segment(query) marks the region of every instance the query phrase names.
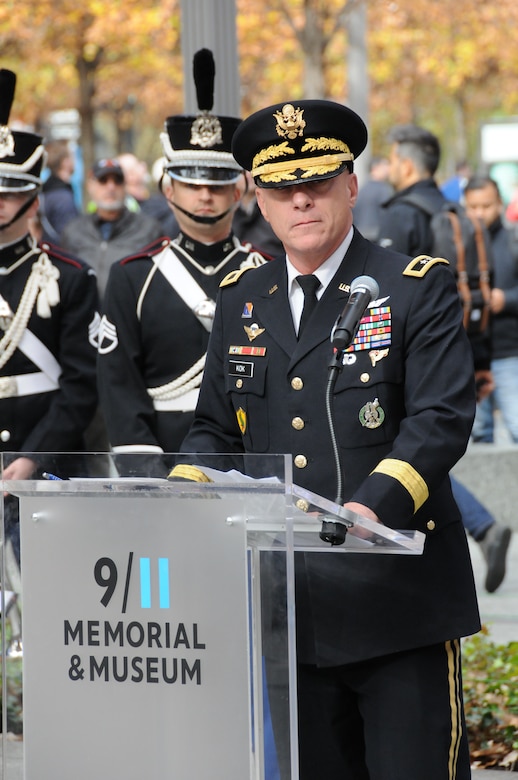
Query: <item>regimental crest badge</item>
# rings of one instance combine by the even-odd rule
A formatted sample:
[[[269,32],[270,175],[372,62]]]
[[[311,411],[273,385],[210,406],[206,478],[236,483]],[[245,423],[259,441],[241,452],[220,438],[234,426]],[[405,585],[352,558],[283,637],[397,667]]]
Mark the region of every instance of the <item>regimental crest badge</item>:
[[[0,126],[0,159],[11,156],[14,156],[15,153],[14,148],[14,138],[10,130],[7,126]]]
[[[292,140],[298,136],[302,136],[306,123],[303,117],[303,109],[296,108],[291,104],[285,104],[281,111],[276,111],[273,115],[277,122],[276,129],[278,136]]]
[[[223,143],[222,132],[222,127],[220,121],[217,116],[212,115],[208,111],[204,111],[193,122],[191,128],[191,134],[190,143],[194,146],[199,146],[204,149],[208,148],[212,148],[217,145]]]

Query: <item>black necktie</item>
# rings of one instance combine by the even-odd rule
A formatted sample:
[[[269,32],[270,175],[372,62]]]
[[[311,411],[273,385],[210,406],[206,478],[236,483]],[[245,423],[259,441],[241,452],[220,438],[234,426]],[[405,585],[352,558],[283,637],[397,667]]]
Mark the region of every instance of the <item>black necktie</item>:
[[[300,321],[298,335],[299,339],[309,319],[318,301],[316,296],[316,292],[320,286],[320,280],[315,276],[310,274],[297,276],[296,279],[303,291],[304,295],[304,304]]]

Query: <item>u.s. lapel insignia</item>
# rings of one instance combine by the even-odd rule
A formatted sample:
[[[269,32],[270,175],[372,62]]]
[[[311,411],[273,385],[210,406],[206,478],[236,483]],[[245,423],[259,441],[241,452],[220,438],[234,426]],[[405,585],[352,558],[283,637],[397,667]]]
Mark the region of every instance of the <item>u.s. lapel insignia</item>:
[[[258,336],[264,333],[265,329],[258,326],[256,322],[250,326],[244,326],[244,329],[247,335],[250,342],[254,341]]]
[[[359,420],[362,426],[371,429],[379,428],[383,423],[385,418],[385,413],[380,405],[377,397],[372,402],[368,402],[360,409],[359,416]]]
[[[369,356],[373,367],[381,360],[386,357],[389,353],[389,349],[387,348],[385,349],[376,349],[369,351]]]
[[[241,407],[239,407],[236,412],[236,416],[238,424],[240,430],[242,435],[244,435],[246,431],[247,423],[247,418],[245,410]]]

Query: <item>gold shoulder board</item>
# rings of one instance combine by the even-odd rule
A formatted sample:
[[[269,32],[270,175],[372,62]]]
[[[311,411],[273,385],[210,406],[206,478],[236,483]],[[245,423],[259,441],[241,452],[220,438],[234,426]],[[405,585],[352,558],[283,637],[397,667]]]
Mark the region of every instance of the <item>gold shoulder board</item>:
[[[403,271],[404,276],[422,277],[436,264],[449,264],[448,260],[438,257],[433,258],[427,255],[419,255],[412,260]]]
[[[245,267],[232,271],[225,276],[221,282],[219,286],[222,287],[228,286],[236,283],[245,272],[256,266],[245,266]]]

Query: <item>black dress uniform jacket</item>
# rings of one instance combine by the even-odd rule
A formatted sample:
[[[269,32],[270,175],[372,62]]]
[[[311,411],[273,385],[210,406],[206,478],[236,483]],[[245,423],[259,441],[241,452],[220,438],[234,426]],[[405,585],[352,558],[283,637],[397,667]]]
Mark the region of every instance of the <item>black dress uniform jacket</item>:
[[[430,216],[421,209],[412,204],[405,201],[405,197],[415,194],[426,201],[433,208],[438,212],[447,201],[437,186],[433,178],[428,178],[419,181],[403,190],[397,192],[382,205],[380,217],[380,227],[378,243],[383,247],[415,256],[428,253],[432,245],[433,238],[430,226]]]
[[[144,248],[140,252],[113,265],[104,301],[103,320],[116,331],[116,340],[110,345],[101,335],[98,362],[99,393],[111,445],[119,452],[143,451],[173,453],[178,451],[192,421],[194,412],[170,411],[156,411],[147,389],[162,386],[180,377],[205,354],[210,335],[176,290],[155,266],[153,256],[169,246],[209,298],[216,299],[220,282],[226,274],[249,259],[249,246],[239,245],[231,236],[220,242],[206,246],[181,234],[177,240],[184,251],[195,260],[196,265],[191,264],[169,239],[163,239]]]
[[[85,263],[66,254],[56,247],[45,244],[19,264],[32,247],[32,241],[27,237],[0,250],[0,294],[15,314],[34,263],[43,250],[59,273],[59,303],[50,307],[50,317],[38,316],[36,304],[32,311],[27,327],[53,355],[61,369],[58,388],[49,391],[20,396],[16,394],[0,398],[0,446],[2,451],[30,452],[76,452],[84,449],[84,432],[94,412],[97,400],[96,381],[96,353],[95,338],[90,339],[91,331],[97,311],[97,291],[95,274]],[[1,378],[40,372],[40,367],[18,347],[0,371]]]
[[[221,289],[195,421],[181,449],[187,453],[224,452],[291,453],[294,461],[294,482],[332,500],[336,497],[335,471],[324,400],[331,351],[330,332],[349,295],[342,290],[357,276],[367,274],[378,280],[380,305],[390,310],[390,341],[388,352],[372,354],[370,347],[347,355],[336,385],[334,399],[337,436],[343,464],[344,499],[367,504],[390,528],[422,530],[426,535],[424,556],[296,554],[298,662],[337,666],[475,633],[480,626],[470,559],[464,530],[451,491],[448,472],[465,451],[473,420],[475,400],[471,351],[463,328],[456,285],[447,264],[419,263],[371,244],[357,232],[338,271],[322,297],[299,342],[296,337],[287,296],[287,275],[284,261],[276,260],[239,278]],[[260,355],[245,357],[254,367],[236,378],[234,346],[249,345],[244,325],[261,331],[252,344],[263,349]],[[383,422],[372,428],[363,425],[365,405],[376,400],[384,414]]]

